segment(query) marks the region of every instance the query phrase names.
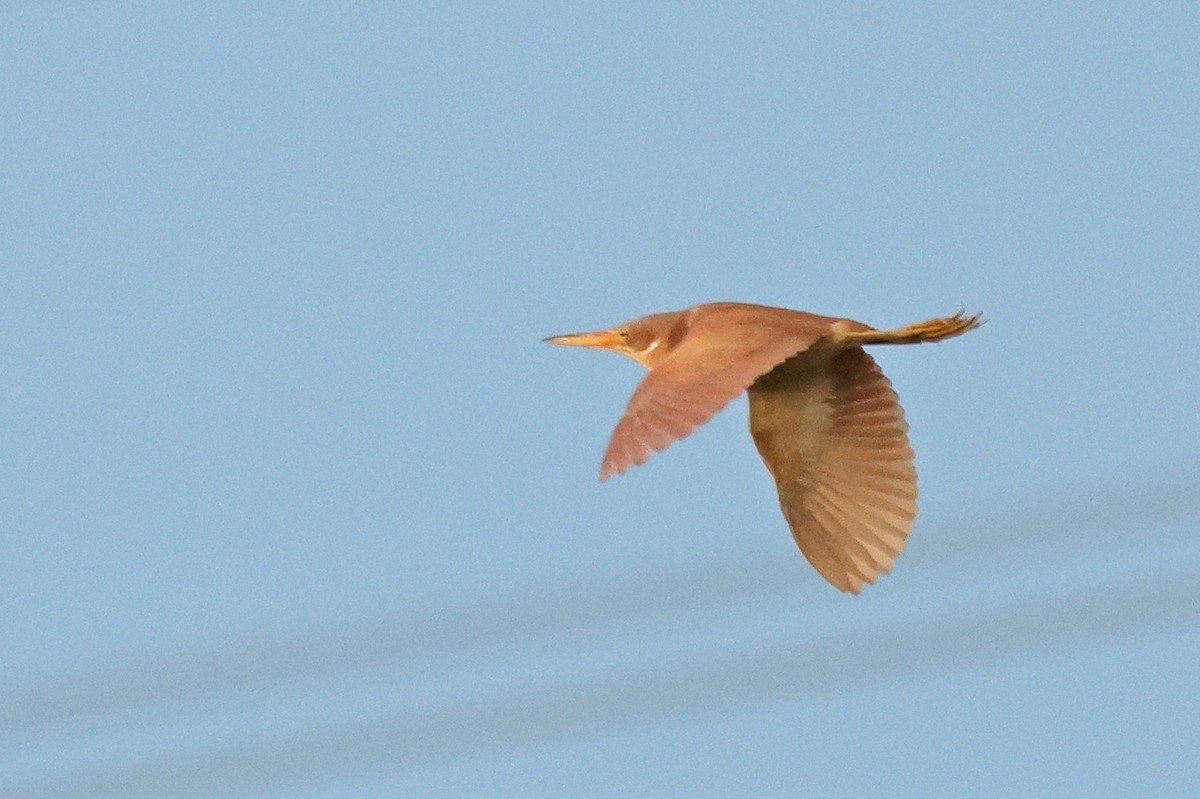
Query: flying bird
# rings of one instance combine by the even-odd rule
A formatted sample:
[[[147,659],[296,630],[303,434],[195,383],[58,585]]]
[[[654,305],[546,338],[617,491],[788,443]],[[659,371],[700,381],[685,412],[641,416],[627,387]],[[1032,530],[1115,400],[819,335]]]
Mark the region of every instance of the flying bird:
[[[692,432],[744,390],[749,394],[750,430],[759,454],[776,483],[782,512],[802,553],[822,576],[840,590],[856,593],[889,569],[905,545],[916,514],[916,474],[904,416],[895,391],[864,345],[929,343],[960,335],[981,325],[980,315],[957,314],[884,331],[850,319],[751,304],[723,302],[642,317],[606,330],[548,337],[548,343],[605,349],[629,356],[650,371],[636,388],[611,437],[600,468],[601,482],[647,460],[651,455]]]

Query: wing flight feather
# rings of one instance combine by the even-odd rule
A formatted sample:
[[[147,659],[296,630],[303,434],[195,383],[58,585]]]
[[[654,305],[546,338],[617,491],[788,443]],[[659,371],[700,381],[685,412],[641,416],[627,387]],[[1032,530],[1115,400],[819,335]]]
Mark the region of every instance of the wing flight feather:
[[[750,388],[751,431],[760,453],[777,484],[781,509],[803,554],[828,581],[842,590],[856,592],[888,570],[905,545],[916,511],[916,475],[904,417],[895,393],[873,359],[859,347],[841,350],[821,349],[798,354]]]

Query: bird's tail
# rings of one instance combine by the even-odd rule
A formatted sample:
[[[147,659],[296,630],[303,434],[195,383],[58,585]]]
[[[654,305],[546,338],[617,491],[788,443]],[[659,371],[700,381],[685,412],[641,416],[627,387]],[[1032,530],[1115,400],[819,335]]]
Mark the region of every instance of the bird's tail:
[[[853,345],[884,344],[909,344],[938,341],[957,336],[976,328],[984,323],[979,313],[967,316],[963,310],[951,316],[932,319],[902,327],[884,330],[877,330],[846,334],[842,340]]]

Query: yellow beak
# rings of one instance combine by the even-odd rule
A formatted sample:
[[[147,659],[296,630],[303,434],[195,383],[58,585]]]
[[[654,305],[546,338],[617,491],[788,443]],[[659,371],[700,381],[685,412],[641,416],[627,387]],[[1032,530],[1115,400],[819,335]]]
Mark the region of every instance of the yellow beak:
[[[624,344],[624,338],[614,330],[604,330],[592,332],[567,334],[548,337],[542,340],[548,343],[567,346],[575,346],[613,350]]]

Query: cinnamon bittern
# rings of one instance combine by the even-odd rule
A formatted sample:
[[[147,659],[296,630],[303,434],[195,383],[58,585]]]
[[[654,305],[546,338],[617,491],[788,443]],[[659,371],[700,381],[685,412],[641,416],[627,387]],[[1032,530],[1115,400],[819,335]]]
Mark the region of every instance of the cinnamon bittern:
[[[776,483],[782,512],[802,553],[824,578],[839,589],[855,593],[889,570],[907,541],[916,513],[916,474],[905,420],[895,391],[863,345],[933,342],[959,335],[982,324],[979,315],[938,318],[900,328],[882,330],[848,319],[741,303],[711,303],[680,311],[649,315],[606,330],[549,337],[545,342],[610,350],[632,358],[651,370],[634,392],[611,437],[600,468],[601,481],[646,461],[651,454],[686,436],[743,391],[748,391],[751,433],[759,453]]]

